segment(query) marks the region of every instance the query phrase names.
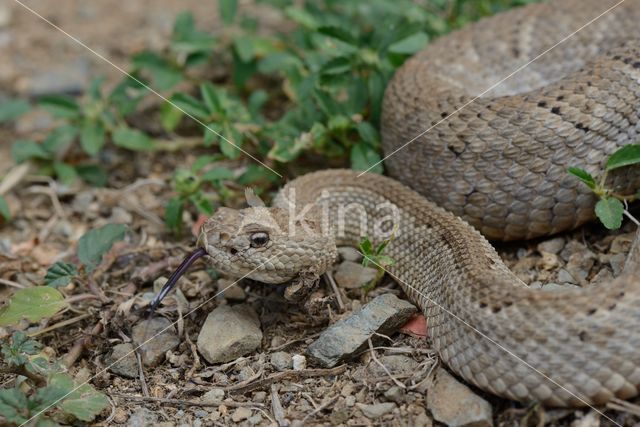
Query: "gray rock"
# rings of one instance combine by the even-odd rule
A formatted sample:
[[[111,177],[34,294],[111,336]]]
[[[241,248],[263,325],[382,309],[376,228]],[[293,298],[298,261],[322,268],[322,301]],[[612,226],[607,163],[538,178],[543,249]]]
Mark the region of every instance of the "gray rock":
[[[134,326],[132,332],[132,338],[135,343],[142,346],[140,348],[143,364],[146,366],[155,366],[163,360],[167,351],[173,349],[179,345],[180,341],[172,324],[168,319],[161,317],[157,317],[140,322]]]
[[[365,267],[358,263],[350,261],[343,261],[337,268],[334,277],[338,285],[343,288],[350,289],[357,288],[369,282],[375,278],[377,271],[370,267]]]
[[[346,318],[339,320],[324,331],[317,340],[308,347],[307,352],[310,357],[324,367],[333,367],[365,348],[369,338],[376,339],[375,332],[386,335],[393,333],[400,326],[406,322],[418,309],[410,303],[400,299],[392,294],[383,294],[374,299],[357,312]]]
[[[343,261],[348,261],[355,262],[359,263],[362,259],[362,255],[356,248],[345,246],[347,247],[338,247],[337,250],[340,257]]]
[[[384,394],[384,397],[389,400],[398,403],[402,402],[404,399],[404,390],[398,386],[393,385],[395,386],[390,387]]]
[[[265,401],[267,394],[266,392],[262,391],[257,391],[253,396],[253,401],[258,402],[256,403],[261,403]]]
[[[559,282],[575,284],[578,283],[578,279],[577,281],[568,271],[564,269],[560,269],[558,272],[558,280]]]
[[[563,237],[557,237],[552,239],[542,242],[537,245],[537,249],[540,253],[545,252],[554,254],[558,254],[565,246],[565,241]]]
[[[237,283],[237,281],[233,281],[229,279],[222,278],[218,280],[217,286],[219,291],[223,292],[224,298],[230,301],[242,301],[246,300],[246,293]]]
[[[63,66],[55,69],[50,69],[34,76],[28,80],[26,87],[28,95],[35,97],[54,94],[80,94],[89,83],[90,73],[89,61],[85,58],[78,58],[77,60],[67,63]]]
[[[148,409],[143,407],[140,407],[132,414],[127,422],[127,427],[146,427],[150,425],[156,424],[158,421],[158,417],[157,413]]]
[[[439,367],[435,375],[434,383],[430,387],[427,393],[427,406],[435,420],[443,423],[450,427],[467,426],[473,425],[475,427],[488,427],[493,425],[492,416],[492,409],[488,402],[475,394],[466,386],[459,382],[445,370]]]
[[[562,284],[552,283],[546,283],[542,288],[543,291],[549,291],[553,292],[560,291],[565,291],[571,289],[579,289],[580,287],[576,285],[574,285],[567,283]]]
[[[224,399],[225,391],[220,388],[214,388],[205,393],[201,398],[201,402],[209,404],[215,404],[220,403]]]
[[[376,419],[387,413],[388,413],[394,410],[396,406],[395,403],[390,402],[381,403],[368,405],[367,404],[357,403],[356,405],[362,412],[366,417],[372,419]]]
[[[134,347],[131,343],[122,343],[124,344],[119,344],[113,347],[112,352],[106,357],[105,362],[111,371],[116,374],[128,378],[137,378],[139,373],[136,357],[134,351],[133,353]]]
[[[250,306],[242,304],[234,306],[219,306],[209,314],[198,336],[197,343],[198,350],[209,363],[216,363],[227,362],[249,353],[260,347],[262,339],[262,334],[258,317]]]
[[[193,413],[198,418],[204,418],[208,416],[209,414],[206,410],[200,409],[195,409]]]
[[[291,355],[285,352],[280,351],[275,353],[271,354],[270,359],[270,363],[274,366],[276,370],[281,371],[291,369],[292,365],[292,359]]]

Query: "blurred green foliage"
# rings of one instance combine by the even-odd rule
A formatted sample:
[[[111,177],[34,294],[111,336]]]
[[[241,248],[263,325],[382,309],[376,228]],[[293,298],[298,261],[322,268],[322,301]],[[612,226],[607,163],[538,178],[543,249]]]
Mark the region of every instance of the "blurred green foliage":
[[[217,5],[224,25],[204,30],[196,28],[194,17],[188,12],[178,15],[165,50],[140,52],[132,58],[131,75],[106,94],[101,79],[95,79],[82,99],[60,96],[49,96],[38,99],[34,106],[45,109],[58,118],[58,126],[42,141],[16,141],[12,154],[16,162],[31,161],[40,166],[40,172],[54,176],[66,184],[80,178],[94,185],[106,185],[109,177],[97,159],[107,144],[134,151],[157,150],[184,137],[201,137],[204,145],[215,149],[216,154],[200,157],[188,172],[178,171],[173,181],[176,194],[167,208],[167,225],[174,230],[179,230],[183,210],[188,204],[208,215],[213,208],[204,188],[220,193],[226,180],[268,188],[278,176],[253,161],[244,173],[213,172],[223,159],[237,159],[245,151],[273,168],[287,174],[289,164],[302,156],[320,157],[333,164],[345,164],[363,171],[381,160],[379,122],[384,89],[394,72],[407,58],[427,45],[430,40],[485,16],[530,1],[522,0],[431,0],[425,1],[389,0],[328,0],[297,2],[285,0],[258,0],[259,7],[271,8],[283,20],[282,31],[262,31],[256,14],[243,13],[235,0],[220,0]],[[30,109],[29,104],[21,100],[10,100],[0,107],[0,122],[14,119]],[[141,114],[156,114],[161,124],[152,131],[134,127],[132,118]],[[156,113],[143,108],[141,100],[155,97]],[[193,189],[186,188],[185,177],[192,180]],[[372,170],[383,172],[381,163]]]

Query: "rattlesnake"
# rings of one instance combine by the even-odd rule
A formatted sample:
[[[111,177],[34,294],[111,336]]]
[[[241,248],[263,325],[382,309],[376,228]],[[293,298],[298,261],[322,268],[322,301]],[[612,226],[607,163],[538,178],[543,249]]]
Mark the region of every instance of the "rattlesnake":
[[[235,277],[246,276],[266,283],[313,280],[331,265],[336,256],[336,244],[356,245],[365,235],[378,242],[387,237],[392,238],[384,252],[396,261],[387,270],[425,313],[430,337],[442,360],[453,372],[479,388],[509,399],[540,402],[556,406],[579,406],[604,403],[614,397],[627,398],[637,395],[640,384],[640,279],[637,259],[616,279],[604,285],[550,292],[528,288],[506,267],[481,232],[489,238],[510,240],[544,235],[575,227],[592,217],[595,198],[566,172],[567,166],[579,166],[597,174],[608,155],[623,145],[635,141],[640,131],[640,47],[632,38],[640,36],[640,0],[628,0],[538,59],[492,91],[465,105],[495,82],[615,4],[600,0],[564,0],[519,8],[479,22],[436,41],[408,61],[394,76],[385,94],[381,127],[389,174],[396,179],[344,170],[330,170],[304,175],[284,186],[271,208],[257,206],[241,210],[221,209],[204,224],[199,241],[199,254],[207,253],[215,269]],[[640,186],[638,169],[628,168],[610,178],[609,184],[622,193]],[[393,151],[445,117],[445,121],[395,153]]]

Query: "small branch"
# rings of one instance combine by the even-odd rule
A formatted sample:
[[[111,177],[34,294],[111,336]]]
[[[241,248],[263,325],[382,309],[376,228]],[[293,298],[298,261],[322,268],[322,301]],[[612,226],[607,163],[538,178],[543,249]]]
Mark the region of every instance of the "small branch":
[[[0,284],[21,289],[23,289],[26,287],[19,283],[5,279],[0,278]]]
[[[116,394],[110,394],[111,397],[120,398],[128,400],[155,402],[165,404],[171,406],[188,406],[211,407],[219,407],[220,405],[224,405],[228,407],[251,407],[262,408],[265,406],[261,403],[245,402],[222,401],[218,402],[206,402],[187,400],[152,397],[141,396],[122,394]]]
[[[399,387],[406,390],[406,386],[393,376],[386,366],[377,358],[375,350],[374,350],[371,338],[368,338],[368,344],[370,349],[370,353],[373,359],[384,371],[393,382]]]
[[[330,284],[336,296],[337,302],[339,306],[341,312],[345,312],[345,306],[343,301],[341,295],[340,291],[331,272],[327,271],[326,273],[325,271],[325,276]]]
[[[333,368],[325,369],[310,369],[299,371],[290,370],[274,374],[268,377],[252,383],[248,384],[241,383],[224,388],[225,391],[237,393],[243,393],[254,390],[259,388],[263,388],[272,383],[284,380],[288,380],[302,378],[339,375],[346,371],[346,366],[344,364]]]
[[[9,368],[3,369],[0,370],[0,373],[14,374],[19,375],[26,377],[35,383],[36,386],[41,387],[46,386],[47,382],[45,377],[29,371],[22,365],[18,366],[13,366]]]
[[[71,367],[80,356],[87,346],[88,347],[91,343],[93,336],[99,334],[102,330],[103,324],[99,322],[90,330],[89,335],[79,340],[66,355],[63,360],[63,364],[68,367]]]
[[[42,334],[52,331],[59,328],[64,327],[82,320],[92,315],[88,313],[86,313],[81,315],[62,321],[50,326],[45,328],[28,334],[29,337],[35,337]]]

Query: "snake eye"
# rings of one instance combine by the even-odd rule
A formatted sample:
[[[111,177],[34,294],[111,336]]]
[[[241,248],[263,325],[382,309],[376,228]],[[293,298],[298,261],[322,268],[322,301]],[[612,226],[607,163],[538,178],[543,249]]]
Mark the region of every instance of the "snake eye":
[[[263,232],[258,232],[251,234],[250,238],[251,246],[251,247],[256,248],[261,247],[267,244],[269,240],[269,236],[267,233]]]

